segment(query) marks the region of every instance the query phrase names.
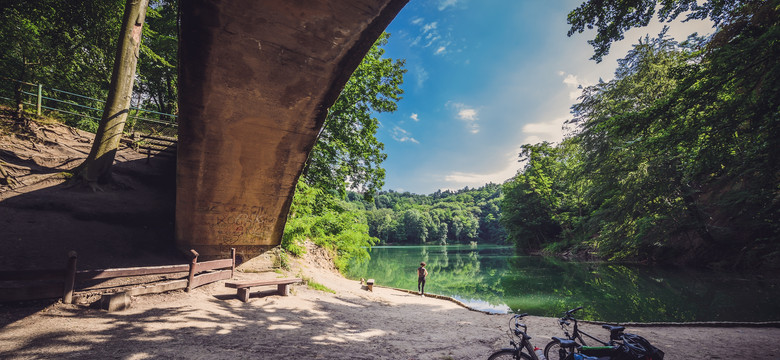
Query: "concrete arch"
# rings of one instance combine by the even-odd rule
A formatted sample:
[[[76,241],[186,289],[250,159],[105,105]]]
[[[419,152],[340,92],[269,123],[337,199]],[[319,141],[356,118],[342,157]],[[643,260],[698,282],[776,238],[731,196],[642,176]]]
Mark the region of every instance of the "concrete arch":
[[[176,232],[177,247],[186,251],[194,247],[205,258],[223,256],[233,246],[243,258],[250,258],[280,243],[296,183],[324,122],[328,109],[335,101],[344,85],[373,43],[408,0],[296,0],[274,1],[240,0],[221,1],[207,0],[181,1],[179,98],[180,118],[177,169]]]

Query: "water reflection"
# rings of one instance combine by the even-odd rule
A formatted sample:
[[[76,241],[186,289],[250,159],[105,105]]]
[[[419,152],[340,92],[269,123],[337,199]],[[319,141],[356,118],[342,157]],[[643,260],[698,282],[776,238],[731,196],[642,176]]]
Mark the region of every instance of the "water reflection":
[[[444,246],[397,246],[372,248],[370,261],[352,264],[347,275],[352,278],[373,278],[381,285],[416,290],[416,269],[421,261],[426,261],[429,274],[426,291],[453,297],[478,309],[496,312],[517,311],[546,316],[557,316],[567,309],[579,306],[586,307],[579,315],[585,319],[613,321],[768,321],[780,319],[780,308],[774,300],[780,295],[780,279],[775,276],[742,276],[738,274],[664,268],[637,267],[600,263],[579,263],[562,261],[554,258],[515,256],[510,247],[461,245]]]

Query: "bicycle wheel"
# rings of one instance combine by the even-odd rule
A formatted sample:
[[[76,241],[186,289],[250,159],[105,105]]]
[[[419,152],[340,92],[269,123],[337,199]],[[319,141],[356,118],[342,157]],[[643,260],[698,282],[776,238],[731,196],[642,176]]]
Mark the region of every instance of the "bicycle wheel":
[[[523,359],[530,360],[531,358],[530,356],[524,353],[516,353],[516,351],[512,349],[503,349],[496,352],[491,355],[487,360],[504,360]],[[516,354],[518,355],[516,358]]]
[[[544,355],[547,360],[565,360],[569,357],[569,353],[564,349],[561,348],[560,343],[555,341],[552,341],[546,345],[544,351]]]

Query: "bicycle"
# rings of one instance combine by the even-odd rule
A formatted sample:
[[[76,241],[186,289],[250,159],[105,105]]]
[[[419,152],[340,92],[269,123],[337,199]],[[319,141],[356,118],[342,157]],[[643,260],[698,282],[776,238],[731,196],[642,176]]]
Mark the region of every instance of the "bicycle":
[[[553,337],[552,341],[545,346],[544,355],[548,360],[553,360],[573,358],[569,355],[575,352],[582,352],[588,355],[595,356],[607,356],[614,353],[623,342],[623,331],[626,329],[622,326],[602,325],[602,327],[610,332],[610,340],[605,342],[579,329],[578,322],[574,315],[574,313],[584,308],[580,306],[574,309],[568,310],[564,314],[558,321],[565,335],[565,338]],[[583,335],[601,344],[601,346],[589,346],[584,339]],[[572,333],[570,334],[567,327],[571,324],[570,320],[574,323]]]
[[[645,339],[637,335],[627,333],[620,335],[622,342],[612,346],[598,347],[589,347],[580,345],[573,340],[554,337],[554,341],[559,345],[558,355],[547,359],[552,360],[637,360],[641,359],[646,360],[663,360],[664,352],[654,347]]]
[[[515,315],[509,320],[510,336],[510,344],[513,348],[505,348],[495,352],[487,360],[511,359],[542,360],[537,356],[536,352],[541,350],[532,346],[530,342],[531,336],[527,335],[527,326],[521,322],[523,317],[528,316],[527,312],[522,314]],[[519,338],[519,342],[515,341],[514,337]]]

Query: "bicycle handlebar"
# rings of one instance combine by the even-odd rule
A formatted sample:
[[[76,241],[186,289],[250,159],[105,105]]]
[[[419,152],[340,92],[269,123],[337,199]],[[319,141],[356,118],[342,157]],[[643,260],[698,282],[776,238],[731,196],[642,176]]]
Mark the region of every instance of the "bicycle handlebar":
[[[517,314],[513,316],[510,320],[510,330],[511,328],[512,321],[514,321],[515,331],[515,335],[519,336],[519,334],[517,334],[517,328],[523,328],[524,330],[527,328],[525,324],[520,322],[522,318],[528,315],[527,313],[523,313],[521,314]]]
[[[563,318],[569,319],[573,319],[573,313],[574,313],[584,308],[581,306],[567,311],[566,311],[564,316]]]

